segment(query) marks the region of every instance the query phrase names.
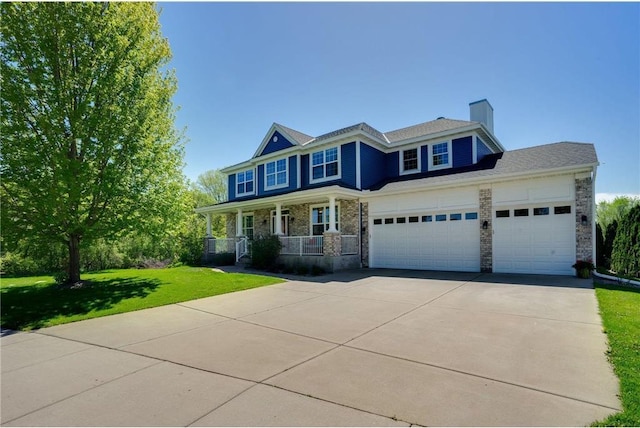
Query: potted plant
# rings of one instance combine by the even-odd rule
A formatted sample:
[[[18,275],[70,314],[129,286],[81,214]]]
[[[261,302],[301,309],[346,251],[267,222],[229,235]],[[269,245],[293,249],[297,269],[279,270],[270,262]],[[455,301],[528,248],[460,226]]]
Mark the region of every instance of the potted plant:
[[[595,267],[591,260],[577,260],[575,264],[571,266],[576,270],[576,276],[579,278],[589,278],[591,274]]]

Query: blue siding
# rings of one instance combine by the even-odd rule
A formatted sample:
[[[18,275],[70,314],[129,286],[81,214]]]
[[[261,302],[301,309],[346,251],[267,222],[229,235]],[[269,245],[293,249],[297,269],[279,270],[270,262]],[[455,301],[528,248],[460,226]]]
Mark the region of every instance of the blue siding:
[[[421,153],[421,172],[427,172],[428,170],[429,160],[428,145],[426,145],[420,147]]]
[[[308,187],[309,183],[309,156],[310,155],[306,154],[301,156],[301,176],[302,188]]]
[[[264,155],[288,148],[295,145],[288,140],[277,131],[276,131],[269,137],[269,141],[263,150],[258,156]],[[275,136],[279,137],[277,142],[273,142],[273,137]]]
[[[257,183],[256,187],[257,191],[257,195],[261,195],[265,193],[264,190],[264,168],[265,168],[264,164],[257,166]]]
[[[473,136],[465,137],[464,138],[454,139],[452,141],[453,168],[471,165],[473,164],[472,145]]]
[[[228,200],[231,201],[235,199],[236,191],[236,175],[231,173],[228,177]]]
[[[341,145],[341,181],[346,184],[355,187],[356,185],[356,149],[355,142]]]
[[[265,164],[258,165],[257,171],[258,179],[258,183],[257,187],[259,196],[264,195],[279,193],[285,192],[291,190],[295,190],[297,187],[297,173],[296,156],[294,155],[288,157],[288,172],[287,170],[288,177],[288,187],[280,187],[276,189],[270,190],[265,190],[265,179],[264,174],[265,168]]]
[[[386,172],[386,176],[390,178],[399,176],[399,152],[395,152],[389,153],[385,155],[385,160],[386,166],[385,168]]]
[[[475,137],[477,138],[477,160],[479,163],[481,159],[486,156],[493,153],[491,151],[479,137]]]
[[[288,189],[296,189],[297,187],[297,156],[290,156],[289,159],[288,171],[289,177],[289,184]]]
[[[360,156],[361,154],[361,183],[362,189],[366,189],[384,179],[386,166],[385,161],[385,154],[382,152],[364,143],[361,143]]]

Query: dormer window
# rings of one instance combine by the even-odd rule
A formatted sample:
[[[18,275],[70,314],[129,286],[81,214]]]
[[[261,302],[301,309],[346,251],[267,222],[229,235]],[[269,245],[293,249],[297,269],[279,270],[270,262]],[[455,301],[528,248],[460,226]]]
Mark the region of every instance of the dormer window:
[[[430,163],[429,168],[430,170],[434,170],[451,167],[451,142],[444,142],[435,144],[429,146],[430,157],[429,162]]]
[[[237,188],[236,190],[237,196],[248,194],[254,194],[254,170],[248,170],[243,172],[237,173]]]
[[[414,173],[420,171],[420,157],[418,148],[414,148],[401,151],[401,160],[400,158],[401,166],[401,173]]]
[[[311,156],[311,182],[324,181],[330,179],[334,179],[339,178],[340,174],[339,160],[339,152],[338,147],[335,147],[312,153]]]
[[[275,161],[269,162],[265,164],[265,188],[270,189],[284,187],[288,186],[287,163],[286,159],[280,159]]]

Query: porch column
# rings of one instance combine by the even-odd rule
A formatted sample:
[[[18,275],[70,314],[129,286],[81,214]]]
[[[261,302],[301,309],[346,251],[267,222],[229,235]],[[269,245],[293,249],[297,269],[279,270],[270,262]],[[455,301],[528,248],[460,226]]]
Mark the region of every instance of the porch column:
[[[282,235],[282,217],[281,212],[282,204],[279,202],[277,202],[276,205],[275,220],[274,218],[275,226],[275,235]]]
[[[336,233],[338,232],[336,228],[335,216],[336,210],[336,200],[335,196],[330,196],[329,199],[329,228],[326,232]]]
[[[242,214],[242,209],[239,208],[237,211],[236,226],[236,236],[242,236],[243,230],[242,219],[243,221]]]
[[[206,216],[206,235],[207,237],[211,237],[212,236],[211,217],[211,213],[207,213]]]

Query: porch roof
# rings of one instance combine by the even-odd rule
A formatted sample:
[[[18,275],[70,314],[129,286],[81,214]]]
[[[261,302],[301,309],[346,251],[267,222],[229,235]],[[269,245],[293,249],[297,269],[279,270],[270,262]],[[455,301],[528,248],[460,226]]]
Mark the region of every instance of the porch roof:
[[[311,189],[300,190],[283,194],[260,197],[246,200],[226,202],[216,205],[196,208],[195,212],[201,214],[215,214],[236,213],[238,209],[244,210],[249,209],[253,210],[256,209],[273,208],[277,203],[281,203],[283,207],[299,204],[327,200],[332,196],[338,199],[358,199],[362,194],[361,190],[352,189],[336,185],[328,186]]]

